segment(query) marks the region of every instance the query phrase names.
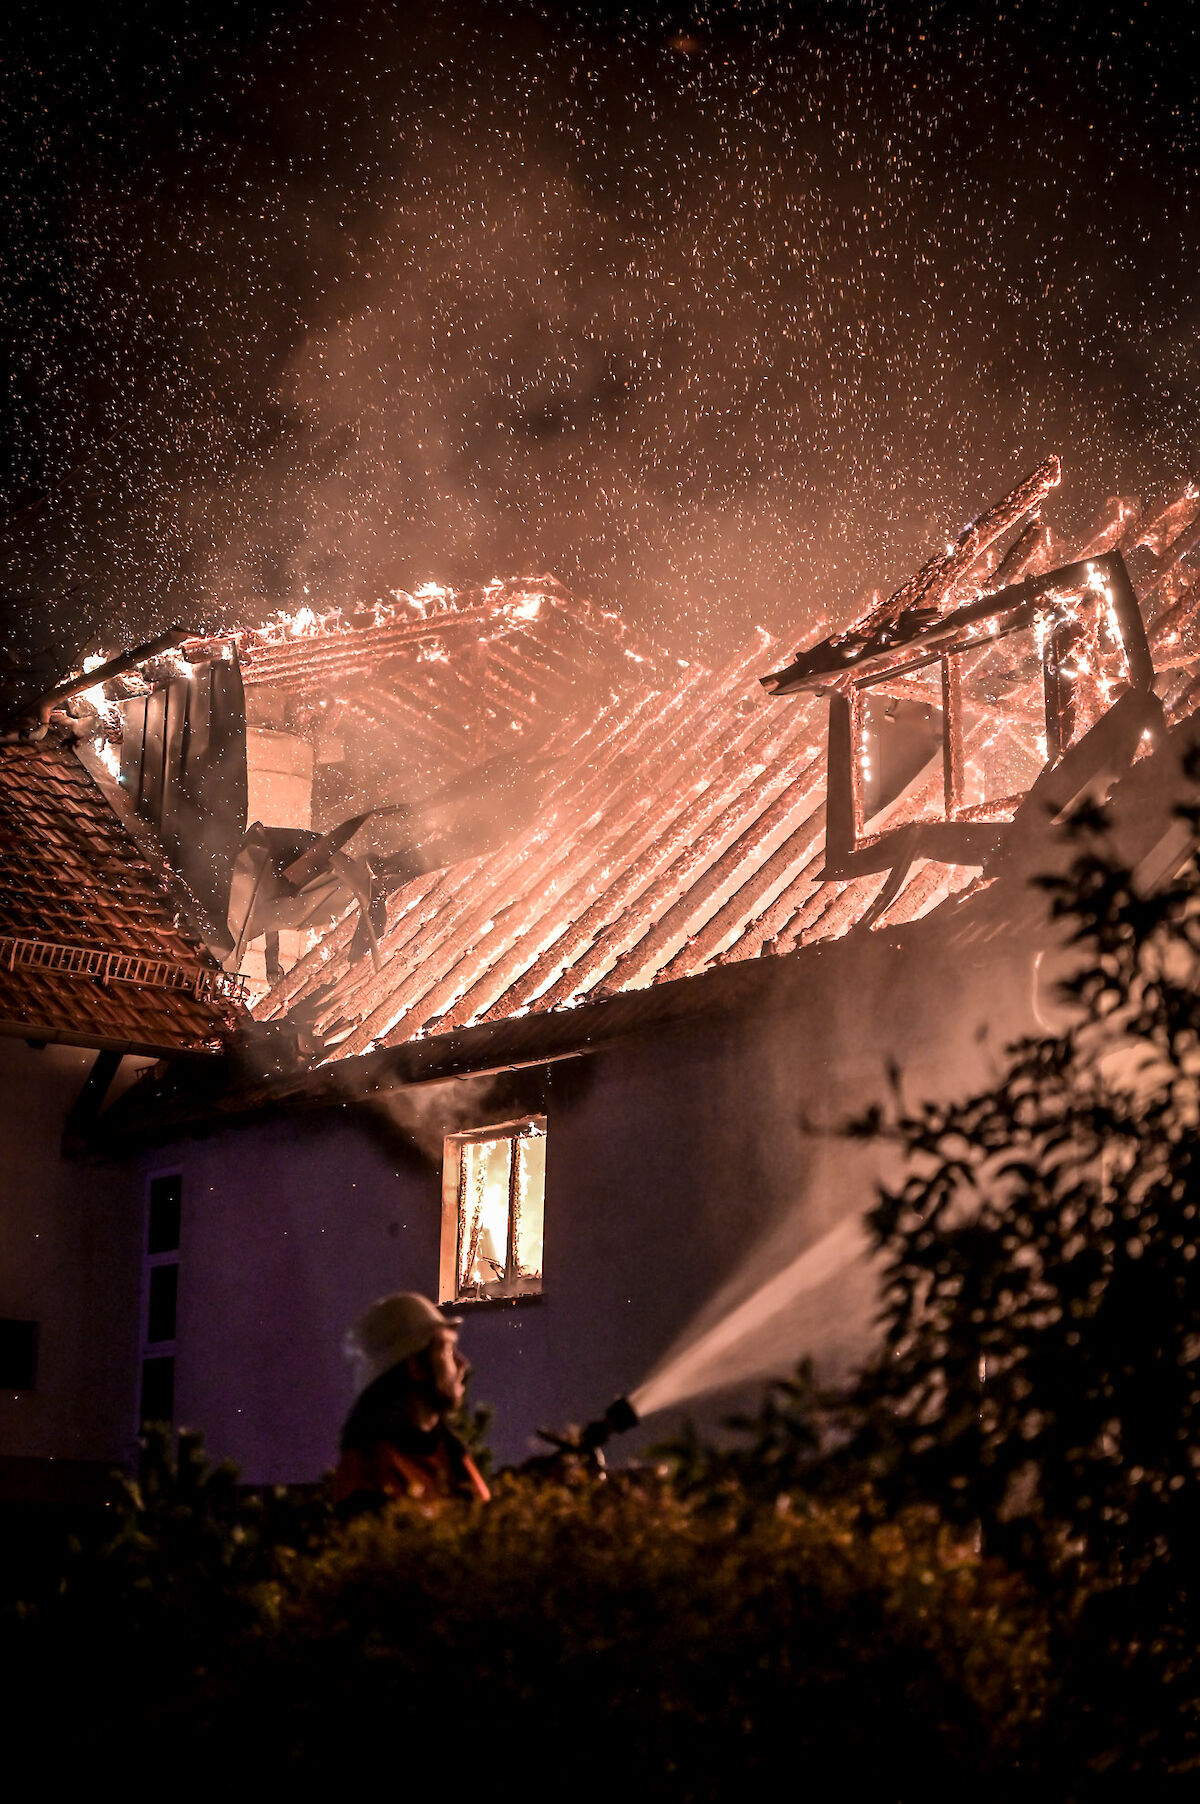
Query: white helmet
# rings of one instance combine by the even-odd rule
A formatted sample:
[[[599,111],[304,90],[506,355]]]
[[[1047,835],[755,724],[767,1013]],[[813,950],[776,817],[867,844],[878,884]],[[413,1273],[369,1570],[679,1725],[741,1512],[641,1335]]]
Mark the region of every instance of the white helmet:
[[[398,1293],[378,1300],[367,1310],[346,1337],[345,1351],[358,1365],[358,1389],[362,1390],[384,1374],[425,1349],[439,1330],[458,1326],[463,1318],[444,1314],[429,1299],[417,1293]]]

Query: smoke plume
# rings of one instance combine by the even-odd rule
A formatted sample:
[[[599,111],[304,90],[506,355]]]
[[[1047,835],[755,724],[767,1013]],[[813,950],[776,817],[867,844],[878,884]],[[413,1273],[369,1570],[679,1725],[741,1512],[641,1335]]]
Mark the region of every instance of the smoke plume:
[[[1061,507],[1085,513],[1113,490],[1144,493],[1190,472],[1197,432],[1190,370],[1197,330],[1188,206],[1195,200],[1195,151],[1181,103],[1192,79],[1164,20],[1140,19],[1116,40],[1053,4],[970,21],[961,9],[716,7],[686,26],[651,7],[432,4],[416,16],[374,0],[351,9],[229,7],[230,24],[94,26],[86,43],[41,20],[14,30],[5,143],[12,256],[3,302],[14,398],[3,471],[11,507],[44,497],[0,538],[0,578],[22,602],[30,636],[109,619],[109,642],[181,617],[188,625],[244,623],[282,605],[359,603],[398,587],[549,569],[684,650],[720,646],[753,619],[787,630],[887,585],[1051,449],[1067,461]]]

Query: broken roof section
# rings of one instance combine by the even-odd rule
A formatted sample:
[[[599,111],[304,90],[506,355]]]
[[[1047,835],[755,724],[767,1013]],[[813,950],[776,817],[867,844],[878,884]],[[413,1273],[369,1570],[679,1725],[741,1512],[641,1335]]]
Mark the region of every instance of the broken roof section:
[[[561,1008],[794,945],[849,925],[863,906],[863,885],[823,884],[825,710],[821,704],[763,703],[758,682],[779,658],[780,642],[759,631],[717,672],[694,669],[668,692],[643,691],[604,711],[556,764],[550,793],[535,819],[497,856],[469,861],[410,884],[389,902],[380,972],[344,964],[351,923],[343,923],[284,979],[257,1012],[268,1019],[296,1008],[339,1057],[517,1014]],[[965,875],[941,871],[935,884],[924,878],[903,906],[919,914]]]
[[[1126,560],[1144,550],[1137,587],[1143,610],[1149,602],[1160,620],[1163,600],[1174,608],[1193,585],[1194,572],[1181,579],[1179,565],[1200,543],[1200,489],[1189,481],[1168,505],[1147,516],[1136,500],[1113,496],[1100,516],[1082,536],[1066,540],[1041,522],[1044,503],[1061,481],[1060,459],[1052,455],[940,551],[884,601],[875,600],[856,621],[795,654],[793,662],[763,679],[772,695],[831,688],[846,674],[896,656],[990,596],[1036,578],[1054,569],[1119,551]]]
[[[429,584],[351,615],[338,611],[319,615],[307,607],[217,641],[193,640],[183,649],[195,661],[233,645],[238,654],[251,722],[313,735],[319,764],[354,760],[355,741],[363,741],[362,761],[402,785],[406,800],[423,799],[455,776],[497,757],[533,752],[565,718],[593,710],[609,696],[633,685],[671,683],[680,665],[615,615],[571,594],[550,577],[497,580],[479,588],[456,591]],[[372,793],[350,797],[354,806],[370,806],[379,799]]]
[[[882,634],[889,649],[952,609],[1033,572],[1126,548],[1143,603],[1159,694],[1169,721],[1189,713],[1200,695],[1200,624],[1195,581],[1183,561],[1200,540],[1200,493],[1190,484],[1170,505],[1144,521],[1134,503],[1117,499],[1084,538],[1062,543],[1041,524],[1037,509],[1059,473],[1051,461],[854,629],[825,641],[799,682],[780,683],[781,643],[758,631],[718,672],[689,668],[666,690],[639,685],[598,708],[585,731],[556,746],[540,809],[501,850],[418,877],[389,897],[377,969],[346,959],[354,923],[344,919],[276,986],[255,1011],[266,1020],[292,1013],[323,1040],[326,1061],[530,1013],[546,1013],[843,935],[855,927],[891,928],[918,918],[978,882],[977,865],[913,856],[881,882],[878,872],[832,874],[826,859],[827,721],[820,692]],[[882,804],[872,824],[879,831],[904,821],[920,801],[920,784],[942,790],[941,764]],[[1032,772],[1046,763],[1036,721],[1029,719]],[[764,699],[764,681],[777,690],[806,689],[808,694]]]
[[[143,829],[130,831],[72,749],[49,738],[33,744],[0,743],[0,1033],[154,1056],[218,1052],[242,1013],[239,981],[226,976],[180,919],[180,896],[168,866]]]

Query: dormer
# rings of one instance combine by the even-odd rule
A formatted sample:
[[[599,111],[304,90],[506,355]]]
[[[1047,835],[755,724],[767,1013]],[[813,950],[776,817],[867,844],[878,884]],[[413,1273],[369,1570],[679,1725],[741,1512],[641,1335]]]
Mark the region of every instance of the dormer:
[[[829,695],[826,877],[849,878],[923,857],[953,864],[984,865],[1000,849],[1018,811],[1045,772],[1059,769],[1071,753],[1078,768],[1126,767],[1157,713],[1152,666],[1139,604],[1120,551],[1110,551],[988,592],[953,610],[885,603],[844,635],[827,639],[763,682],[773,695],[813,692]]]

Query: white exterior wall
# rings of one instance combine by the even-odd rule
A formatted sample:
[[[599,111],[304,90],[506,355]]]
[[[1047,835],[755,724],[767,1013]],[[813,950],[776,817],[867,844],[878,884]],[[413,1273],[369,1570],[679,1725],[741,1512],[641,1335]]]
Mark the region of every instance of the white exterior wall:
[[[5,1493],[8,1462],[40,1460],[114,1462],[126,1457],[135,1435],[137,1314],[142,1207],[140,1182],[131,1184],[129,1170],[63,1161],[60,1149],[64,1122],[96,1057],[95,1052],[51,1044],[38,1051],[19,1039],[1,1038],[0,1053],[0,1316],[40,1323],[36,1388],[0,1394],[0,1494]]]

